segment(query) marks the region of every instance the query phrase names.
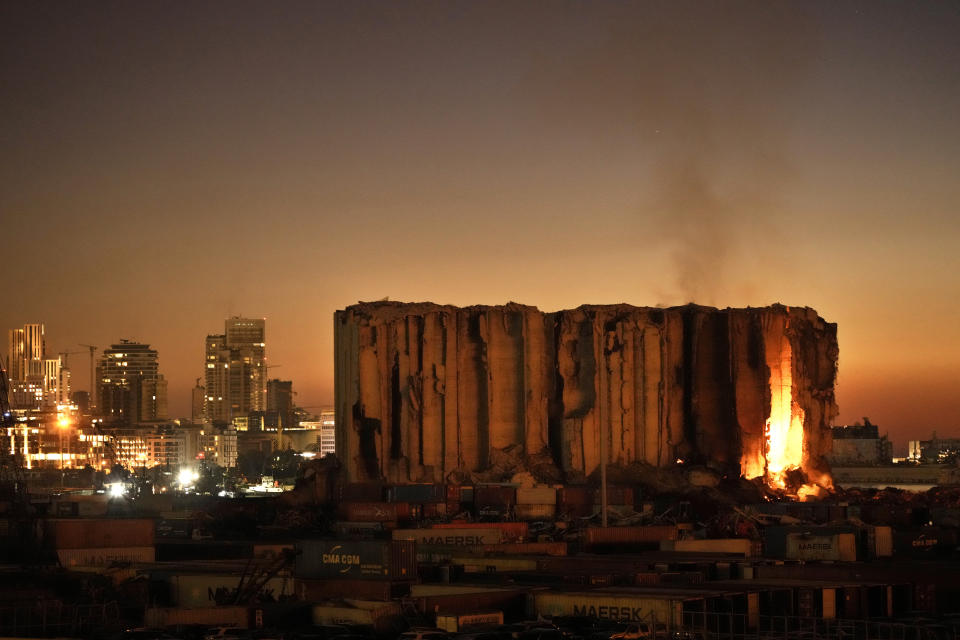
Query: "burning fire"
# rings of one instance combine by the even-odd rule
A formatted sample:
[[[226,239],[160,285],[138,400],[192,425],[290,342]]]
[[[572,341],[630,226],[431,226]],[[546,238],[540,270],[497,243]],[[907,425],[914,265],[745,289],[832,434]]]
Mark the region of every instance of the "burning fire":
[[[771,398],[769,416],[765,424],[763,445],[754,456],[745,455],[742,461],[743,475],[749,479],[760,477],[773,489],[788,490],[787,474],[802,467],[804,447],[804,410],[793,400],[792,367],[792,348],[786,336],[781,336],[779,353],[768,356]],[[801,501],[819,493],[822,488],[816,484],[803,484],[795,493]]]

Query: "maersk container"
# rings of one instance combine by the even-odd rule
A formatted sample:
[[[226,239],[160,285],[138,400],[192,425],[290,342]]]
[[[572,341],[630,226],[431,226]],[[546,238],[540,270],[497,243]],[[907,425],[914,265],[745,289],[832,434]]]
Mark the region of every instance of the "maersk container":
[[[65,568],[80,567],[108,567],[117,563],[151,563],[155,561],[155,550],[153,546],[145,546],[141,547],[103,547],[84,549],[58,549],[57,553],[60,564]]]
[[[517,519],[523,521],[536,521],[540,520],[553,519],[556,514],[556,504],[517,504],[514,508],[514,512]]]
[[[430,503],[446,503],[446,486],[437,484],[406,484],[404,485],[396,485],[388,488],[386,494],[388,502],[421,504]]]
[[[47,541],[54,549],[83,549],[133,547],[152,547],[154,543],[154,519],[121,519],[48,519],[45,524]]]
[[[633,593],[624,590],[592,591],[570,593],[547,591],[534,593],[534,603],[535,613],[540,617],[568,616],[587,617],[628,622],[654,622],[666,625],[668,629],[682,626],[685,607],[689,606],[703,611],[703,602],[701,598],[653,594]]]
[[[415,579],[417,574],[416,567],[415,544],[403,540],[385,541],[303,540],[297,543],[298,553],[295,564],[295,577],[313,579],[317,578],[380,579]]]
[[[854,534],[845,533],[826,536],[797,533],[787,535],[787,549],[786,558],[794,560],[821,561],[857,561],[857,551],[856,538]]]
[[[647,543],[658,543],[664,540],[676,540],[678,535],[676,526],[670,525],[653,525],[632,527],[627,526],[611,527],[588,527],[585,532],[584,543],[587,548],[594,548],[606,546],[617,546]]]
[[[402,540],[413,541],[419,544],[430,545],[465,546],[473,546],[491,544],[499,544],[502,540],[502,533],[500,529],[494,528],[483,528],[477,527],[459,529],[447,528],[413,529],[395,529],[392,533],[393,540]]]
[[[528,488],[521,487],[516,489],[516,505],[556,505],[557,499],[557,492],[555,488],[547,486],[537,486]]]
[[[492,528],[499,529],[502,533],[503,542],[518,542],[527,538],[529,534],[529,524],[525,522],[477,522],[455,521],[448,523],[439,523],[431,525],[431,528],[440,529],[472,529],[477,528],[484,529],[488,529]]]

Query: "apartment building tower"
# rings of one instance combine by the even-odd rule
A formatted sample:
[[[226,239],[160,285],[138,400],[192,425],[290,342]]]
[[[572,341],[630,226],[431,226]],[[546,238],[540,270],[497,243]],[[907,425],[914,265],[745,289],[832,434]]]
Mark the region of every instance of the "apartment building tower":
[[[265,320],[236,317],[225,320],[224,334],[208,335],[205,342],[205,401],[204,420],[209,423],[229,423],[239,417],[245,417],[252,411],[264,411],[266,399]]]

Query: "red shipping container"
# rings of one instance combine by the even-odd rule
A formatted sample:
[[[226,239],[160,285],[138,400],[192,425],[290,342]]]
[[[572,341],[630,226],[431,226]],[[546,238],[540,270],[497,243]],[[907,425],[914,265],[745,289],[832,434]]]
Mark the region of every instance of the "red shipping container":
[[[493,528],[501,530],[503,534],[503,538],[505,542],[516,542],[524,539],[528,536],[529,528],[528,523],[522,522],[478,522],[454,521],[456,522],[433,524],[430,528],[446,528],[467,529],[471,528],[484,529],[489,529]]]
[[[46,531],[48,540],[54,549],[91,549],[121,547],[150,547],[154,546],[155,524],[154,519],[51,519],[46,521]]]
[[[564,487],[558,490],[557,497],[557,505],[588,505],[592,504],[592,490],[588,487]]]
[[[506,543],[494,545],[483,545],[477,549],[486,554],[521,555],[535,555],[566,556],[568,553],[568,545],[564,542],[533,542],[529,543]]]
[[[632,507],[634,504],[634,492],[633,488],[627,487],[612,487],[608,486],[607,491],[607,501],[608,505],[628,505]],[[601,490],[597,489],[593,493],[593,501],[594,505],[602,505]]]
[[[389,601],[395,598],[405,597],[409,595],[411,582],[407,581],[398,582],[392,581],[359,580],[341,579],[307,579],[295,578],[294,583],[295,592],[301,600],[310,601],[320,601],[333,598],[342,598],[346,595],[360,600]]]
[[[438,503],[427,503],[422,505],[422,513],[424,518],[433,518],[447,516],[447,504],[443,502]]]

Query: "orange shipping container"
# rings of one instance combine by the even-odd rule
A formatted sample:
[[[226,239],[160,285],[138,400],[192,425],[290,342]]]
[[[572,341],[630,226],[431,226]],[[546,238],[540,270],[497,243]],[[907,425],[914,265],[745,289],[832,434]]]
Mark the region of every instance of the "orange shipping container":
[[[626,527],[591,527],[586,530],[585,543],[588,547],[607,545],[618,545],[639,543],[658,542],[665,540],[677,540],[677,528],[672,525],[656,525],[654,526]]]
[[[56,549],[87,549],[133,547],[153,547],[155,525],[153,519],[52,519],[46,521],[46,537],[51,546]]]

